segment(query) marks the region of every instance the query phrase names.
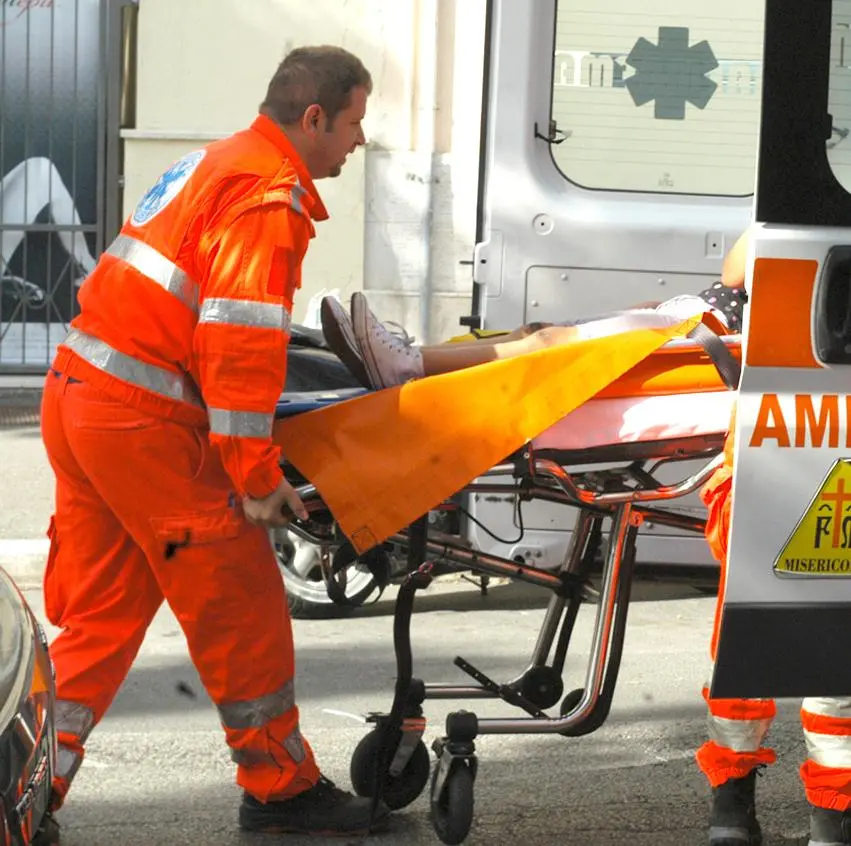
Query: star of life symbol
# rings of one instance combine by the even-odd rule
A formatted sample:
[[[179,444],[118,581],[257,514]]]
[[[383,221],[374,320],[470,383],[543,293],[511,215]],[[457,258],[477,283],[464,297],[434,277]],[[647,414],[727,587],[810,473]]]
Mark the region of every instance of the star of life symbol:
[[[706,75],[717,68],[719,64],[708,42],[704,40],[689,47],[689,29],[681,27],[659,27],[657,45],[642,37],[638,40],[627,58],[626,63],[635,69],[635,73],[626,80],[625,84],[636,105],[641,106],[655,100],[655,119],[684,120],[687,102],[702,110],[706,108],[718,86]]]
[[[146,224],[166,208],[181,191],[199,164],[206,154],[206,150],[199,150],[188,154],[176,162],[162,174],[154,186],[146,193],[137,206],[132,216],[132,223],[136,226],[142,226]]]
[[[851,577],[851,459],[840,459],[834,463],[821,485],[817,493],[775,561],[774,568],[776,574],[783,575],[833,577],[840,576]]]

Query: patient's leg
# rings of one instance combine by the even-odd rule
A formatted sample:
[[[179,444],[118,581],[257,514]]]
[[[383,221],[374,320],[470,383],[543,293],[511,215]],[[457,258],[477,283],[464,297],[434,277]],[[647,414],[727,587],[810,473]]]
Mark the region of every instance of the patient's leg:
[[[493,344],[502,344],[522,339],[542,329],[554,325],[548,323],[538,322],[526,324],[511,331],[497,335],[481,337],[460,341],[448,341],[434,347],[428,347],[424,349],[436,349],[443,346],[450,345],[454,347],[477,345],[484,343]]]
[[[572,326],[550,326],[528,334],[519,331],[514,337],[490,340],[482,339],[474,342],[421,347],[408,344],[392,333],[374,316],[362,294],[355,294],[352,300],[352,329],[362,364],[371,387],[386,388],[417,378],[457,371],[496,360],[514,357],[555,345],[569,342],[577,336],[577,329]],[[340,356],[345,361],[352,356],[352,350]]]
[[[473,343],[455,344],[444,344],[421,348],[423,375],[428,376],[464,369],[491,361],[515,357],[573,341],[578,338],[578,329],[574,326],[565,326],[551,325],[526,334],[519,333],[490,339],[481,339]]]
[[[328,343],[350,370],[368,387],[383,388],[401,384],[412,379],[452,372],[497,360],[506,359],[581,340],[601,337],[642,328],[659,328],[679,322],[681,318],[650,310],[632,310],[574,325],[549,325],[530,333],[526,327],[504,337],[424,347],[418,347],[406,342],[391,332],[374,316],[363,293],[355,293],[352,298],[351,324],[343,308],[337,303],[333,309],[323,308],[323,329]]]
[[[352,299],[352,319],[337,300],[331,297],[324,297],[320,311],[323,331],[327,343],[356,378],[367,387],[381,388],[404,383],[410,379],[456,371],[501,358],[509,358],[554,344],[568,342],[575,334],[573,327],[557,327],[550,324],[529,324],[505,335],[417,348],[389,331],[372,313],[363,294],[357,292]],[[353,320],[359,325],[359,332],[354,331]]]

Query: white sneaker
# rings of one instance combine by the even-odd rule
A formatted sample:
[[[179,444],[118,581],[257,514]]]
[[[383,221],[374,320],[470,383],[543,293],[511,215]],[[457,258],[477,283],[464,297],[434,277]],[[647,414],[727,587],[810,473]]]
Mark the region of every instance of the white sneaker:
[[[351,306],[352,326],[362,359],[372,387],[377,388],[387,388],[402,384],[412,379],[420,378],[424,376],[422,355],[421,351],[387,329],[370,310],[364,294],[357,292],[352,295]]]
[[[335,297],[327,296],[321,301],[320,314],[322,328],[327,344],[356,379],[365,387],[372,387],[371,381],[365,367],[353,329],[351,320],[340,302]]]

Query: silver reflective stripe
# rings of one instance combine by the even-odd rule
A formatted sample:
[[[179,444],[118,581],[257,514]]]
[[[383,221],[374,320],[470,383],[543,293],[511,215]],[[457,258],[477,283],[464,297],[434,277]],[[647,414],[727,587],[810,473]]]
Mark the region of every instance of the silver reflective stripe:
[[[304,209],[300,198],[306,193],[306,191],[298,180],[291,190],[291,203],[294,210],[299,213],[303,213]]]
[[[302,735],[298,727],[297,727],[284,742],[284,747],[295,763],[300,764],[305,760],[307,754]]]
[[[239,437],[270,438],[274,421],[274,414],[234,411],[210,408],[208,412],[211,433],[224,436]]]
[[[69,783],[72,781],[82,762],[82,756],[78,753],[59,744],[55,775]]]
[[[271,303],[225,298],[208,298],[203,302],[199,317],[199,323],[213,323],[262,328],[276,329],[286,332],[290,330],[291,317],[289,312],[284,306]]]
[[[83,744],[94,726],[94,714],[88,707],[71,701],[61,699],[56,701],[54,706],[55,724],[57,731],[67,733],[78,738]]]
[[[823,734],[807,730],[803,730],[809,757],[816,763],[824,767],[839,769],[851,769],[851,735],[841,735]]]
[[[825,767],[843,769],[851,769],[851,698],[805,698],[802,703],[802,712],[822,717],[847,721],[848,735],[822,733],[813,728],[803,730],[809,756],[816,763]]]
[[[819,698],[809,697],[802,700],[802,710],[811,714],[828,717],[845,719],[849,720],[849,730],[851,730],[851,698]]]
[[[765,718],[754,720],[735,720],[716,716],[709,714],[708,719],[709,733],[710,739],[719,745],[736,752],[755,752],[761,748],[762,742],[771,725],[771,719]]]
[[[95,367],[123,381],[177,401],[182,401],[203,408],[198,390],[188,376],[172,372],[135,359],[113,348],[101,340],[75,329],[71,329],[62,344],[75,352]]]
[[[743,827],[732,827],[712,826],[709,831],[709,843],[730,843],[741,842],[744,846],[748,846],[753,842],[750,830]],[[812,846],[812,840],[809,845]]]
[[[246,767],[267,766],[282,767],[280,761],[276,758],[273,750],[249,749],[231,749],[231,759],[239,765]],[[300,764],[306,759],[306,750],[300,730],[298,726],[281,745],[291,759]]]
[[[294,683],[290,681],[277,691],[252,700],[239,701],[218,705],[218,710],[223,724],[226,728],[237,729],[259,728],[264,726],[273,719],[290,711],[295,705]]]
[[[106,251],[110,255],[121,259],[174,296],[192,311],[197,313],[198,297],[198,286],[188,275],[155,249],[132,237],[125,235],[119,235]]]

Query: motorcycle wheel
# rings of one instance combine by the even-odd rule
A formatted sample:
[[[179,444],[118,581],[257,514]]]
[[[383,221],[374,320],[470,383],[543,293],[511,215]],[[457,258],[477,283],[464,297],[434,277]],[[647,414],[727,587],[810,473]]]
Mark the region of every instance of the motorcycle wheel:
[[[336,604],[329,596],[320,569],[320,553],[318,547],[287,531],[272,532],[272,541],[285,584],[291,617],[295,619],[324,619],[344,617],[364,603],[376,589],[376,583],[371,573],[364,567],[357,565],[348,568],[345,594],[349,605]]]

